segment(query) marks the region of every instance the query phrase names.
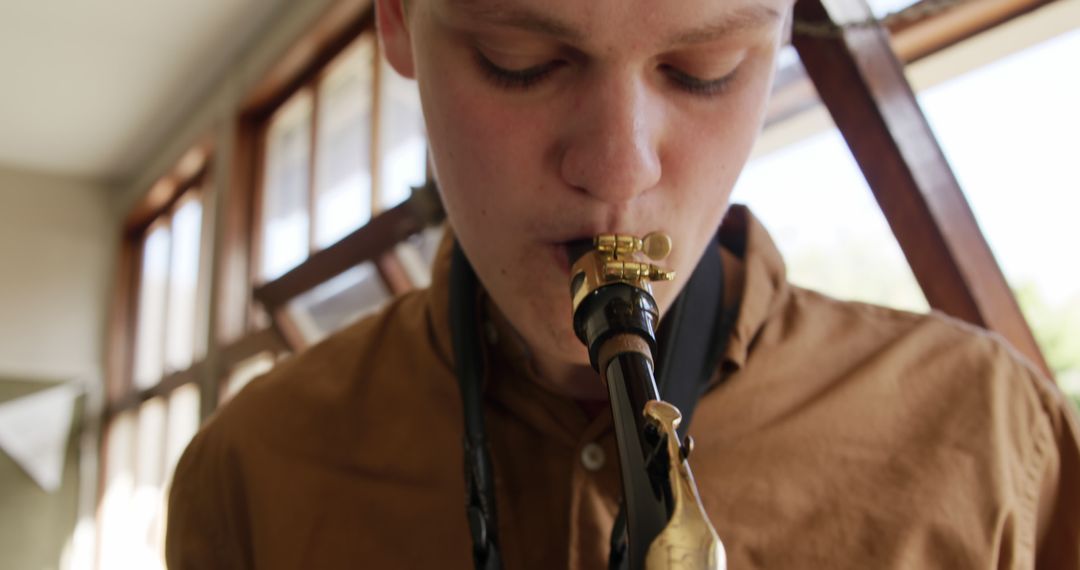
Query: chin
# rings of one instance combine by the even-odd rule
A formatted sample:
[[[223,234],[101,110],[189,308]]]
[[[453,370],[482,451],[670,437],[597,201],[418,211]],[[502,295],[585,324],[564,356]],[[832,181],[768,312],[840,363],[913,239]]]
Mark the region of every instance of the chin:
[[[561,345],[562,353],[567,363],[576,366],[584,366],[591,367],[588,351],[585,346],[576,336],[572,334],[567,338],[563,338]]]
[[[585,346],[577,337],[573,330],[572,318],[569,312],[569,298],[566,304],[557,308],[545,308],[535,305],[533,307],[534,323],[543,323],[524,334],[526,341],[537,358],[542,358],[565,365],[582,366],[590,366],[588,352]]]

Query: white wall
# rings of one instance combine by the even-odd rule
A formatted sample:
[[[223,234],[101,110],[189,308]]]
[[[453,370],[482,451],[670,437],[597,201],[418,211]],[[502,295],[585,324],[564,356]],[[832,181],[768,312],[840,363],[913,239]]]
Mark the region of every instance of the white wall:
[[[102,375],[107,291],[120,227],[109,212],[108,190],[91,183],[0,167],[0,377],[69,381],[99,382]]]
[[[113,195],[113,211],[116,216],[124,216],[159,178],[168,172],[189,149],[205,136],[210,135],[215,142],[214,173],[227,173],[231,170],[233,125],[241,110],[243,100],[249,92],[319,18],[336,0],[305,0],[301,2],[286,2],[269,18],[264,28],[256,33],[247,47],[243,49],[210,90],[193,105],[180,112],[180,121],[166,130],[158,143],[148,145],[143,156],[139,157],[137,169],[126,178],[121,190]],[[223,191],[228,189],[229,181],[227,174],[223,176],[214,175],[213,185]]]

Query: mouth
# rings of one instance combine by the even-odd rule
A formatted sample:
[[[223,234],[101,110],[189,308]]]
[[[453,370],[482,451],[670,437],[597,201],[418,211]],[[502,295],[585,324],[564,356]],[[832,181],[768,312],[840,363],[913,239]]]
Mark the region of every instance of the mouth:
[[[569,264],[572,265],[586,253],[594,248],[594,238],[582,238],[569,241],[564,244],[565,249],[566,248]]]
[[[583,255],[593,248],[593,237],[578,238],[552,244],[552,249],[557,265],[564,274],[569,276],[571,266]]]

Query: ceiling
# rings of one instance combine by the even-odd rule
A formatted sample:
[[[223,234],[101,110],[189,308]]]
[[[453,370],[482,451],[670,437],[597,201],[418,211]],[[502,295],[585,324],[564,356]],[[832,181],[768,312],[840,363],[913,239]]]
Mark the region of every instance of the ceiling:
[[[254,34],[284,2],[280,0],[96,0],[92,2],[59,2],[35,0],[3,0],[0,4],[0,165],[108,183],[129,178],[137,165],[215,82]]]

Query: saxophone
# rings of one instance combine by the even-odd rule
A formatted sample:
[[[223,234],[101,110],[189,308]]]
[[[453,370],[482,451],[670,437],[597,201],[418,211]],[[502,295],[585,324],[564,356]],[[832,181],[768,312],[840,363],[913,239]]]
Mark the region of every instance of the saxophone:
[[[571,289],[574,332],[588,349],[591,364],[607,387],[614,421],[620,463],[627,534],[629,569],[672,570],[726,569],[725,550],[705,512],[687,460],[694,446],[690,436],[680,442],[676,431],[682,418],[679,409],[660,398],[655,381],[653,358],[656,348],[656,326],[660,315],[651,291],[651,282],[672,280],[675,274],[639,257],[643,255],[653,262],[666,258],[672,247],[670,236],[654,232],[643,237],[606,234],[572,247]]]

